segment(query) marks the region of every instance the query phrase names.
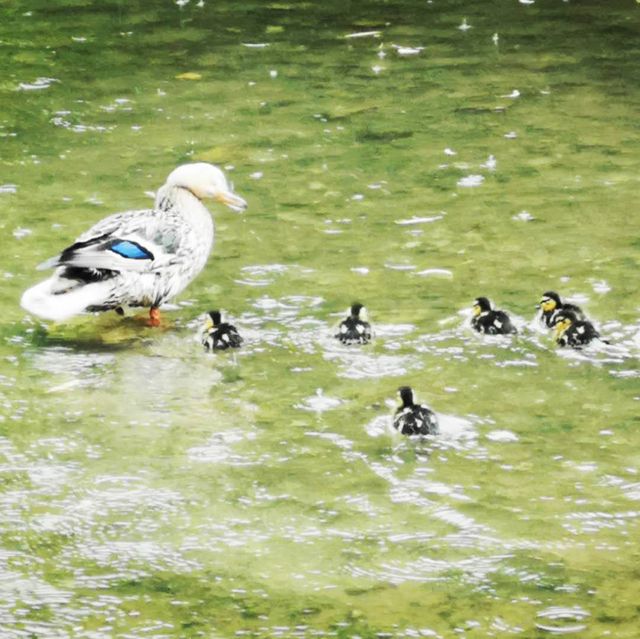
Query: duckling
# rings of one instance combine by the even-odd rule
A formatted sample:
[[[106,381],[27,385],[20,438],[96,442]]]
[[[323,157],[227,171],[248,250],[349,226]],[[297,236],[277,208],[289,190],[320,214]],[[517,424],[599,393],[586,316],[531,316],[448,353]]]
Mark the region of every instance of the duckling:
[[[563,302],[558,294],[553,291],[546,291],[542,296],[539,303],[536,308],[540,310],[540,321],[548,328],[554,327],[554,315],[562,310],[573,312],[578,320],[587,320],[586,316],[579,306],[572,304]]]
[[[242,344],[243,339],[234,325],[221,321],[221,313],[217,310],[208,311],[206,323],[202,335],[202,344],[208,350],[225,350],[231,348],[238,348]]]
[[[149,323],[153,326],[160,325],[159,306],[181,292],[204,267],[214,244],[214,225],[212,217],[202,201],[207,197],[219,202],[240,213],[247,207],[246,201],[233,192],[223,172],[215,165],[199,162],[180,166],[170,173],[164,185],[159,189],[152,209],[128,211],[108,216],[95,224],[58,255],[40,264],[39,269],[55,269],[52,276],[25,291],[21,299],[22,308],[47,320],[63,321],[82,312],[100,312],[112,310],[122,314],[124,307],[149,307]]]
[[[575,349],[579,349],[589,344],[597,339],[606,343],[610,343],[602,338],[591,322],[579,319],[572,310],[562,309],[554,314],[554,322],[553,327],[555,332],[554,337],[557,344],[563,347],[569,346]]]
[[[339,332],[334,336],[341,342],[348,345],[353,344],[365,344],[371,341],[372,335],[372,330],[368,320],[366,308],[361,303],[354,303],[350,309],[350,315],[339,324]]]
[[[471,325],[476,331],[487,334],[516,334],[517,330],[511,321],[509,317],[504,311],[493,309],[491,303],[487,297],[477,297],[474,303],[473,310],[473,316],[471,320]]]
[[[437,418],[435,414],[432,410],[425,406],[414,402],[413,390],[407,386],[402,386],[397,390],[403,405],[398,407],[394,415],[393,422],[393,427],[404,435],[437,435],[439,431]]]

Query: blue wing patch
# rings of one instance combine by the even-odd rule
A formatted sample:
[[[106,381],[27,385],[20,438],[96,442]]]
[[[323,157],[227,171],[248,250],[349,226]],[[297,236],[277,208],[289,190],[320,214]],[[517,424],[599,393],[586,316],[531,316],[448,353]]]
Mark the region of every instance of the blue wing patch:
[[[152,253],[139,244],[135,242],[127,240],[115,240],[108,248],[112,251],[121,256],[130,259],[140,260],[141,259],[153,260],[154,256]]]

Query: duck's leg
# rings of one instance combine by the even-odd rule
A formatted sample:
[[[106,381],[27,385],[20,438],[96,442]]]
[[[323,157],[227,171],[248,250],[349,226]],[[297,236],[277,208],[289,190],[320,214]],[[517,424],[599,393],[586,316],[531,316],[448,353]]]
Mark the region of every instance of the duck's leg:
[[[158,307],[151,307],[149,313],[149,325],[152,327],[157,327],[161,325],[161,321],[160,312]]]

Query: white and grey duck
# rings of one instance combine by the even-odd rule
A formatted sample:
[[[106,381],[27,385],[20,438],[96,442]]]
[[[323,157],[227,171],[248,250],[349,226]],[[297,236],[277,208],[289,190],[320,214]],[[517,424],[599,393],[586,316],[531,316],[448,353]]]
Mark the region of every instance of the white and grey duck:
[[[182,291],[204,268],[214,243],[214,223],[210,213],[203,203],[203,199],[213,199],[240,213],[248,206],[245,200],[233,192],[223,172],[216,166],[206,163],[192,163],[180,166],[170,173],[164,185],[158,190],[153,208],[123,212],[109,216],[98,222],[58,255],[40,264],[39,269],[56,269],[51,277],[28,289],[22,296],[21,305],[27,311],[48,320],[61,321],[83,312],[98,312],[115,310],[122,314],[125,307],[149,307],[149,322],[153,327],[160,324],[159,306]]]

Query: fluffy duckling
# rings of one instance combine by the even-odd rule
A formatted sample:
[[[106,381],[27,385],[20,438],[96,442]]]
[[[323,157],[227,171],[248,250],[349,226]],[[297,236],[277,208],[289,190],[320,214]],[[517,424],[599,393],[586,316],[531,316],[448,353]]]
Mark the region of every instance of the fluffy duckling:
[[[404,435],[437,435],[439,431],[437,418],[434,412],[426,406],[415,403],[412,389],[406,385],[398,389],[398,393],[403,404],[398,407],[394,415],[393,422],[393,427]]]
[[[546,291],[542,296],[539,303],[536,308],[540,310],[540,321],[548,328],[553,328],[555,321],[555,315],[562,310],[566,310],[572,312],[578,320],[586,320],[586,316],[579,306],[572,304],[563,302],[559,295],[553,291]]]
[[[555,314],[553,327],[555,332],[554,337],[557,344],[563,347],[568,346],[579,349],[598,339],[608,344],[607,340],[602,340],[599,333],[595,328],[592,323],[586,320],[579,319],[572,310],[562,309]]]
[[[473,312],[473,316],[471,320],[471,326],[478,332],[492,335],[501,334],[514,334],[518,332],[505,311],[493,309],[491,303],[487,297],[479,297],[474,301]]]
[[[244,199],[234,193],[222,171],[214,165],[200,162],[180,166],[170,173],[164,185],[159,189],[152,209],[128,211],[106,217],[81,235],[58,255],[39,265],[39,269],[55,269],[52,276],[27,290],[22,296],[21,305],[27,311],[48,320],[63,321],[82,312],[122,311],[125,307],[149,307],[149,323],[153,326],[160,325],[159,307],[184,289],[205,266],[214,242],[214,222],[203,202],[206,198],[222,203],[236,211],[243,211],[247,205]]]
[[[339,324],[339,331],[335,336],[341,342],[348,345],[353,344],[365,344],[371,341],[372,335],[372,330],[368,320],[366,308],[361,303],[355,303],[351,306],[349,316]]]
[[[221,313],[217,310],[213,310],[208,313],[206,322],[202,336],[202,344],[208,350],[225,350],[231,348],[238,348],[242,344],[243,339],[234,325],[221,321]]]

